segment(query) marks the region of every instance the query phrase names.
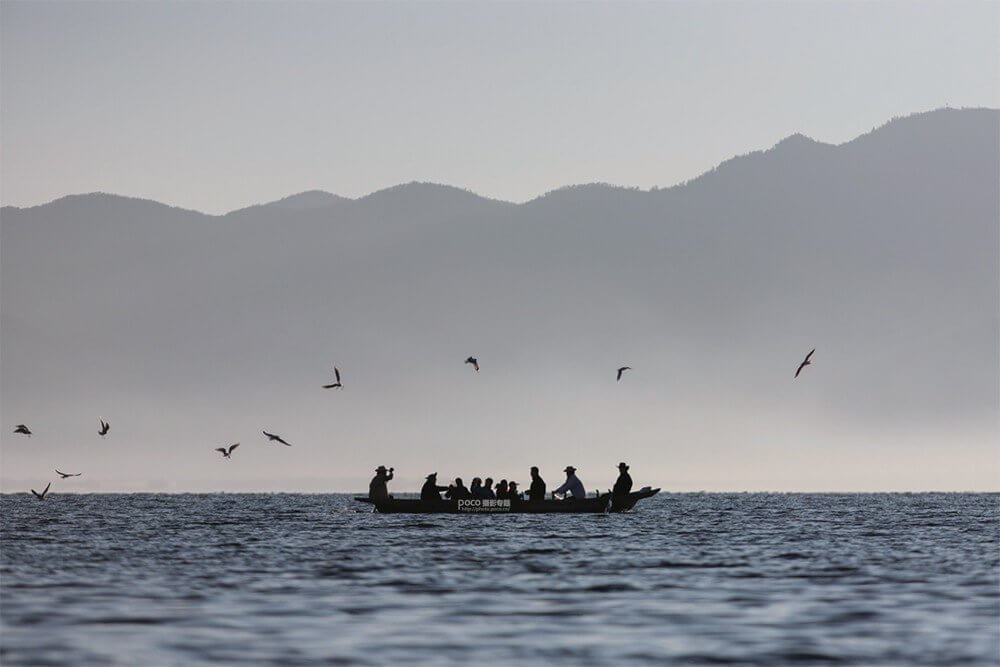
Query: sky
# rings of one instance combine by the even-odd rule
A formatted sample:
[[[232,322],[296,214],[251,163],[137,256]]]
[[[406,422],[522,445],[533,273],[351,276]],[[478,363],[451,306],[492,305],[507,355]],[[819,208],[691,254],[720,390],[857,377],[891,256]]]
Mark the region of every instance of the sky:
[[[678,490],[1000,490],[997,110],[921,112],[942,107],[1000,107],[1000,2],[482,3],[4,2],[0,2],[0,203],[28,207],[76,193],[109,192],[217,214],[316,188],[352,198],[410,181],[443,183],[518,203],[570,184],[604,182],[645,189],[684,182],[735,156],[768,148],[797,131],[824,143],[795,140],[720,168],[689,188],[651,193],[579,188],[527,206],[508,206],[440,188],[410,187],[318,211],[268,207],[213,219],[131,200],[90,197],[0,215],[1,490],[22,492],[58,468],[87,473],[58,487],[78,491],[318,491],[363,489],[375,464],[398,467],[397,491],[417,488],[424,474],[519,476],[536,463],[553,483],[567,462],[579,467],[589,488],[611,486],[618,460],[627,459],[637,482]],[[336,362],[350,384],[334,395],[321,389]],[[261,429],[283,434],[296,446],[277,449],[262,442]],[[815,346],[815,365],[793,383],[794,366]],[[242,441],[234,460],[221,462],[213,448]],[[98,416],[112,421],[109,438],[96,436]],[[23,421],[36,431],[29,440],[11,433]],[[461,363],[470,353],[480,358],[481,374]],[[634,368],[620,384],[611,375],[621,364]]]
[[[29,207],[72,193],[103,191],[144,198],[216,214],[315,188],[354,198],[410,180],[447,183],[495,198],[521,202],[567,184],[602,182],[645,188],[682,183],[733,155],[768,147],[795,131],[831,144],[849,140],[892,117],[940,107],[1000,107],[1000,2],[937,2],[391,3],[5,2],[0,5],[0,202]]]

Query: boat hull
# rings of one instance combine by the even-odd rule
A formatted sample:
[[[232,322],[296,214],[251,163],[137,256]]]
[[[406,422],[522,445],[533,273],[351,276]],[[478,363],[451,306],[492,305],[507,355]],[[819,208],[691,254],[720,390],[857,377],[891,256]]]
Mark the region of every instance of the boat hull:
[[[651,497],[659,493],[660,488],[653,489],[646,487],[638,491],[630,493],[624,496],[613,496],[611,500],[609,511],[616,513],[625,512],[631,510],[637,502],[643,499]]]
[[[580,500],[546,500],[533,502],[516,500],[507,501],[479,499],[461,500],[440,500],[400,499],[390,498],[389,500],[376,502],[366,497],[356,497],[355,500],[373,505],[376,512],[385,513],[454,514],[553,514],[602,513],[606,512],[611,498],[610,494],[603,494],[599,497]]]

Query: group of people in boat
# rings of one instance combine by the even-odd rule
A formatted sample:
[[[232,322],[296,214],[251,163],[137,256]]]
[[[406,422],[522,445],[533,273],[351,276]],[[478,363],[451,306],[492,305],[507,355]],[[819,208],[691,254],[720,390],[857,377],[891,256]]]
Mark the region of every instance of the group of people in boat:
[[[437,472],[428,475],[421,491],[421,500],[428,501],[442,500],[442,491],[446,500],[491,499],[534,502],[540,502],[546,498],[546,483],[540,474],[537,465],[530,468],[531,483],[528,488],[522,492],[517,482],[504,479],[495,484],[492,477],[481,478],[475,476],[467,488],[461,478],[457,478],[448,486],[437,485]],[[567,475],[564,483],[550,493],[553,499],[585,499],[587,495],[584,485],[576,474],[577,470],[572,466],[567,466],[563,472]],[[379,466],[369,488],[369,499],[376,501],[387,501],[390,497],[386,483],[393,479],[394,468]],[[613,496],[627,496],[632,490],[632,480],[628,472],[629,466],[622,462],[618,464],[619,476],[612,491]]]

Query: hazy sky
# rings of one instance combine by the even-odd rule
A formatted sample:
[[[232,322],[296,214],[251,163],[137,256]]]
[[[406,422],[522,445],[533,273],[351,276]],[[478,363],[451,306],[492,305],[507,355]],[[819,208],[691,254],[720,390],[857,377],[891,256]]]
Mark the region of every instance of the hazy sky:
[[[1000,3],[993,2],[540,4],[362,3],[2,2],[2,128],[2,203],[32,206],[70,193],[109,191],[217,213],[316,187],[351,197],[410,180],[445,182],[498,198],[522,201],[564,184],[598,181],[640,186],[669,185],[690,178],[729,156],[769,146],[796,130],[828,143],[845,141],[896,115],[943,106],[1000,106]]]

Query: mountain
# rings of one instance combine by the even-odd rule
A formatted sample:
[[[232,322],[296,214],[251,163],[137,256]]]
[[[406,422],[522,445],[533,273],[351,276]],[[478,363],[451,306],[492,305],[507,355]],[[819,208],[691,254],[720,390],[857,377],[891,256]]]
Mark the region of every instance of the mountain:
[[[736,157],[678,187],[647,191],[596,184],[559,189],[523,204],[496,201],[448,186],[410,183],[351,200],[316,190],[218,217],[105,194],[66,197],[42,206],[0,211],[0,314],[5,477],[34,469],[41,449],[60,461],[77,456],[80,425],[108,416],[123,448],[88,452],[95,466],[112,466],[121,479],[176,478],[221,488],[242,488],[237,467],[205,473],[202,451],[207,445],[252,438],[264,427],[287,436],[295,448],[254,454],[274,481],[336,476],[362,488],[369,467],[394,464],[412,487],[424,473],[519,475],[533,462],[552,472],[571,462],[603,488],[617,460],[628,460],[639,477],[673,488],[774,489],[993,488],[997,487],[998,243],[1000,111],[945,109],[898,119],[840,146],[793,135],[767,150]],[[344,373],[345,389],[334,396],[320,389],[335,362]],[[8,422],[33,426],[32,451],[11,438]],[[792,381],[797,362],[815,346],[813,365]],[[476,354],[483,370],[473,376],[461,360]],[[612,380],[620,364],[635,368],[619,384]]]

